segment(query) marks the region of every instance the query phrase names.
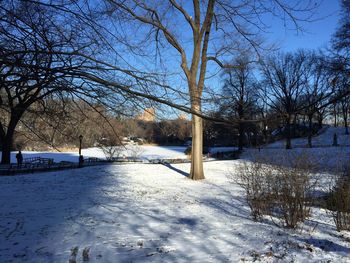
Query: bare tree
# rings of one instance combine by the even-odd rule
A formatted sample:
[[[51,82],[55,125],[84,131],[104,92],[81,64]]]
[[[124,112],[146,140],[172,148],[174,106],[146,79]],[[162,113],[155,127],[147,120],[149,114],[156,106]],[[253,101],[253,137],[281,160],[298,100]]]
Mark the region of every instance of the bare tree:
[[[343,96],[338,100],[337,104],[339,105],[341,113],[345,128],[345,134],[349,134],[348,122],[348,118],[350,113],[350,96],[349,94],[345,96]],[[337,92],[340,94],[348,93],[346,92],[349,91],[349,86],[350,88],[348,81],[344,75],[342,78],[338,78],[337,85]]]
[[[233,63],[236,67],[225,70],[225,74],[227,77],[225,80],[223,88],[223,97],[221,100],[222,106],[222,110],[227,113],[235,116],[238,121],[238,133],[239,133],[238,143],[239,151],[243,149],[245,134],[246,130],[245,128],[247,124],[243,120],[251,120],[251,112],[254,110],[257,97],[256,79],[253,75],[253,68],[247,56],[242,56],[235,59]]]
[[[332,40],[333,48],[337,51],[348,57],[349,56],[350,48],[350,2],[346,0],[342,0],[341,2],[342,6],[342,12],[341,14],[340,25],[336,31],[334,36]]]
[[[315,7],[314,1],[300,2],[290,4],[286,1],[242,1],[236,4],[226,0],[212,0],[202,1],[194,0],[190,5],[175,0],[163,1],[146,1],[132,0],[126,1],[106,0],[102,6],[93,1],[67,1],[70,5],[56,4],[50,1],[39,1],[34,3],[69,14],[87,28],[91,28],[105,45],[105,52],[96,56],[81,46],[53,52],[49,50],[40,50],[39,54],[59,54],[58,58],[72,56],[80,62],[90,62],[90,67],[76,67],[67,71],[55,69],[60,73],[65,72],[74,79],[71,83],[84,85],[84,95],[92,99],[114,98],[116,95],[134,99],[144,98],[176,108],[192,114],[192,150],[190,179],[204,179],[202,158],[203,138],[203,128],[202,119],[205,115],[202,110],[203,97],[209,70],[208,62],[213,60],[220,67],[231,67],[224,60],[236,54],[236,50],[248,45],[257,52],[263,47],[259,35],[269,26],[261,22],[267,12],[283,18],[286,23],[290,22],[299,31],[299,22],[308,20]],[[163,61],[167,59],[173,70],[175,63],[182,72],[169,70]],[[160,65],[150,58],[149,54],[159,57]],[[184,79],[187,87],[187,92],[183,92],[180,88]],[[100,23],[98,17],[106,15],[108,20]],[[27,68],[33,69],[38,68],[37,64],[33,65],[27,64]],[[140,57],[143,62],[132,65],[134,61],[140,61]],[[63,64],[77,66],[74,62]],[[124,69],[119,64],[127,65]],[[14,65],[13,61],[6,65]],[[96,89],[95,84],[102,88]],[[77,91],[75,94],[83,95]],[[109,38],[105,38],[104,32]]]
[[[301,99],[301,103],[305,106],[303,112],[307,116],[308,122],[308,145],[311,149],[312,145],[313,125],[313,120],[316,114],[322,115],[322,112],[324,112],[324,108],[320,108],[330,97],[334,91],[332,87],[329,83],[329,75],[326,66],[322,57],[312,53],[307,54],[307,60],[303,68],[305,81],[304,82],[305,86],[304,93]],[[318,127],[322,126],[322,116],[318,116],[321,118],[321,125]]]
[[[348,126],[349,126],[348,122],[348,118],[350,113],[350,95],[343,97],[340,101],[342,112],[343,119],[345,128],[345,134],[349,135],[349,130]]]
[[[268,95],[266,98],[271,108],[275,109],[282,118],[283,116],[285,127],[286,145],[286,149],[292,149],[291,140],[291,128],[292,120],[296,114],[300,112],[301,108],[299,101],[305,86],[305,80],[303,77],[303,67],[306,60],[305,54],[301,51],[296,54],[289,53],[285,54],[280,54],[274,57],[270,57],[262,66],[262,71],[267,88]]]
[[[336,122],[337,107],[340,104],[340,108],[341,109],[337,110],[342,112],[344,123],[346,130],[346,134],[349,134],[348,127],[349,101],[350,90],[348,84],[346,80],[349,76],[350,56],[350,2],[346,0],[342,0],[341,3],[342,11],[341,15],[340,24],[333,37],[332,42],[332,46],[336,53],[334,54],[335,60],[336,65],[333,70],[336,76],[340,74],[340,78],[334,77],[334,84],[341,85],[343,90],[339,93],[341,98],[339,103],[333,102],[334,110],[335,126]],[[341,95],[345,93],[345,96]]]
[[[202,104],[203,93],[206,87],[205,83],[208,70],[208,62],[213,61],[221,67],[226,67],[225,58],[236,54],[236,50],[248,45],[257,51],[262,47],[262,43],[258,36],[268,26],[261,22],[263,17],[267,13],[271,13],[277,16],[281,15],[288,20],[299,30],[299,21],[308,20],[310,12],[315,8],[314,1],[301,2],[290,4],[286,1],[241,1],[237,3],[226,0],[209,0],[205,1],[193,0],[192,4],[179,2],[175,0],[163,1],[145,1],[133,0],[127,1],[107,0],[107,13],[116,18],[117,23],[132,31],[129,38],[125,34],[120,38],[124,43],[128,43],[128,49],[145,56],[149,52],[177,64],[182,70],[181,78],[184,77],[187,85],[192,116],[192,149],[190,178],[196,180],[204,178],[202,158],[203,139]],[[143,50],[145,46],[142,41],[148,45],[152,44],[153,50],[146,48],[147,52]],[[135,40],[141,33],[143,37],[141,42]],[[237,45],[243,41],[244,45]]]
[[[62,17],[60,22],[52,11],[51,12],[39,4],[23,1],[10,1],[1,5],[0,10],[0,70],[0,107],[7,117],[1,119],[0,126],[0,140],[2,151],[2,158],[1,163],[9,163],[15,129],[25,112],[34,104],[42,100],[51,94],[66,92],[70,92],[74,89],[74,85],[70,81],[65,72],[81,66],[82,61],[73,61],[72,56],[57,55],[58,53],[66,50],[79,36],[78,32],[73,32],[72,27],[64,26],[65,22]],[[76,48],[80,47],[76,41]]]

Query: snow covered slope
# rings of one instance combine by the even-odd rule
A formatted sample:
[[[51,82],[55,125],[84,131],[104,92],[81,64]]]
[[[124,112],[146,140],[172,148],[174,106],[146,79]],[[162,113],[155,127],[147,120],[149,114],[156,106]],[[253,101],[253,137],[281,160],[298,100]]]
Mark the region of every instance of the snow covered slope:
[[[324,131],[317,135],[312,138],[312,142],[313,146],[331,146],[333,142],[333,138],[334,134],[337,134],[338,144],[341,146],[350,146],[350,135],[346,135],[345,132],[345,128],[343,127],[338,127],[324,126]],[[297,139],[292,139],[292,147],[307,147],[307,138],[295,138]],[[270,144],[265,147],[267,148],[284,148],[285,146],[285,140],[281,140]]]

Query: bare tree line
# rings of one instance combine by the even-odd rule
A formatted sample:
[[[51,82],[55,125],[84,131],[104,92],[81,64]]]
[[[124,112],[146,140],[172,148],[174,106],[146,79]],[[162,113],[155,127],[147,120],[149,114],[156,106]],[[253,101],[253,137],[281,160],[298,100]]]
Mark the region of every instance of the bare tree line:
[[[12,1],[1,7],[1,71],[0,102],[1,110],[7,114],[1,123],[0,136],[2,147],[2,163],[8,163],[14,130],[24,113],[36,102],[42,101],[46,96],[53,94],[69,94],[89,102],[96,101],[106,106],[109,110],[122,111],[137,104],[141,105],[147,103],[163,104],[191,114],[192,118],[192,161],[190,177],[196,179],[204,179],[202,159],[203,139],[203,119],[240,127],[252,123],[263,123],[273,119],[284,119],[287,128],[293,116],[315,106],[314,113],[349,93],[340,88],[340,81],[335,82],[341,93],[326,101],[328,93],[320,98],[301,105],[299,95],[306,95],[298,90],[307,76],[297,73],[306,62],[297,55],[281,55],[284,61],[272,58],[263,60],[263,53],[269,51],[261,39],[261,32],[269,26],[261,22],[264,14],[271,14],[281,17],[300,31],[300,22],[311,20],[317,5],[312,1],[300,2],[291,4],[287,1],[245,1],[236,5],[230,1],[221,0],[195,1],[187,4],[172,0],[162,2],[156,1],[126,1],[108,0],[99,5],[92,1],[62,1],[57,4],[47,1]],[[207,89],[206,80],[215,67],[236,70],[242,70],[242,65],[232,59],[242,52],[243,47],[253,50],[256,55],[247,57],[248,62],[263,61],[265,83],[258,90],[275,91],[275,100],[273,96],[265,97],[263,102],[274,109],[274,114],[258,111],[252,116],[245,116],[242,110],[247,102],[244,97],[240,102],[240,114],[220,117],[203,112],[202,107],[203,94]],[[288,83],[282,83],[283,74],[288,74]],[[280,71],[287,66],[288,72]]]

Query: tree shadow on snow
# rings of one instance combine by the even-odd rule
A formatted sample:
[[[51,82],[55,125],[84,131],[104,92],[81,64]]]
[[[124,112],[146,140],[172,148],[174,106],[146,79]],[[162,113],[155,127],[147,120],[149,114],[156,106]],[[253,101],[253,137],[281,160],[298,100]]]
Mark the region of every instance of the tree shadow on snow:
[[[186,177],[189,177],[189,173],[186,172],[182,170],[175,167],[168,163],[161,163],[166,167],[167,167],[172,170]]]
[[[349,255],[350,253],[350,248],[338,244],[332,241],[325,239],[312,238],[308,238],[306,239],[301,239],[301,241],[310,244],[323,250],[323,251],[330,252],[340,252]]]

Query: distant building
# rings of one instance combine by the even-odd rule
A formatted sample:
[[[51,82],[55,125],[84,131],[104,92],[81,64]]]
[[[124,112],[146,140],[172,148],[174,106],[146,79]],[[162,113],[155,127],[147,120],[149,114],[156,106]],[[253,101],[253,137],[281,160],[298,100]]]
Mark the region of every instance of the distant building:
[[[155,109],[153,108],[146,108],[143,113],[136,116],[136,119],[139,120],[150,122],[154,122],[155,120]]]
[[[188,115],[183,113],[181,113],[178,118],[180,120],[188,120]]]

